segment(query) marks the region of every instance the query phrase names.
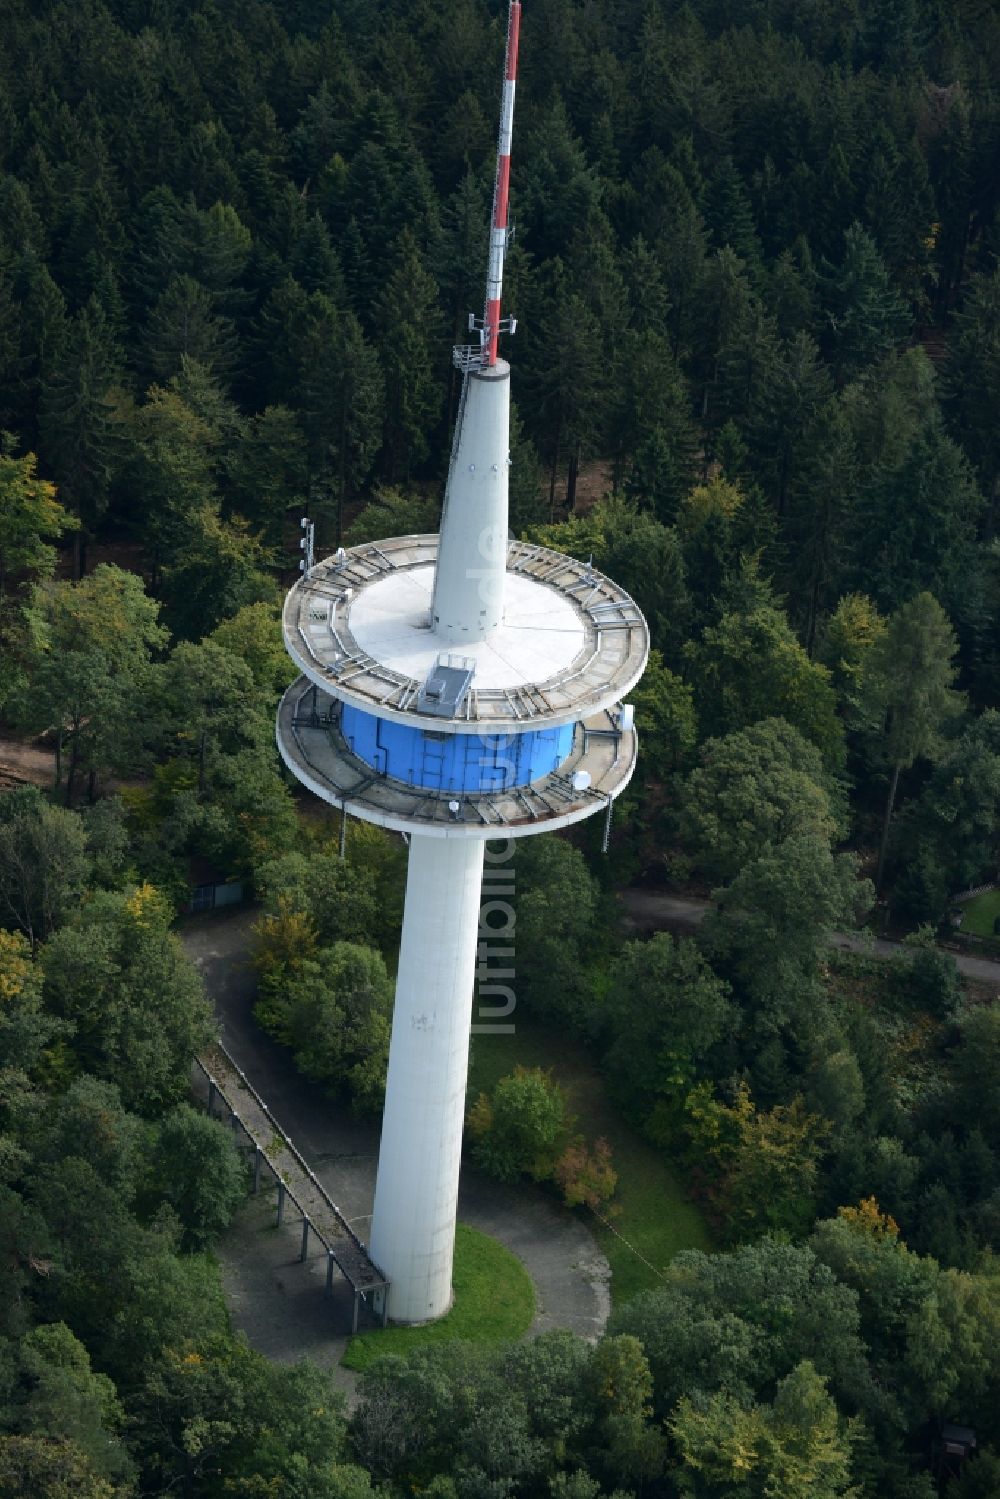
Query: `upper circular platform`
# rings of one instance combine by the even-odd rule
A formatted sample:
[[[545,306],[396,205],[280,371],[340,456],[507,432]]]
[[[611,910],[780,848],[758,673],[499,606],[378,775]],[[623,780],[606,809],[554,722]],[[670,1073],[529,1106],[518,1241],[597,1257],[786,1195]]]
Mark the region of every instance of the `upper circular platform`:
[[[430,613],[438,535],[417,535],[364,544],[321,562],[287,594],[283,618],[286,649],[307,677],[326,692],[380,718],[446,732],[476,733],[526,729],[575,721],[620,701],[642,676],[648,654],[648,630],[641,612],[627,593],[595,569],[549,549],[522,542],[509,543],[503,624],[484,641],[458,647],[443,640],[430,629]],[[472,667],[472,681],[450,713],[424,711],[423,690],[429,674],[445,654]]]
[[[504,622],[484,641],[457,646],[440,641],[427,627],[436,570],[427,563],[373,584],[358,597],[350,614],[351,629],[360,649],[389,667],[423,682],[443,649],[453,651],[475,662],[474,686],[500,689],[525,686],[567,672],[585,645],[587,626],[572,603],[553,589],[515,573],[506,577]]]

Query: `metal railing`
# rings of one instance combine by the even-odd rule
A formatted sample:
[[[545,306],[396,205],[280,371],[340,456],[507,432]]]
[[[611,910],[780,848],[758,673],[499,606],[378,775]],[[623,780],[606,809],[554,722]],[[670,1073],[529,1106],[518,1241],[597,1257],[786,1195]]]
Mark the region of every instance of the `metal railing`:
[[[352,1332],[357,1333],[360,1306],[373,1293],[373,1309],[377,1299],[383,1327],[386,1323],[389,1281],[372,1259],[366,1247],[238,1064],[219,1041],[205,1057],[196,1056],[194,1061],[208,1083],[207,1112],[215,1118],[216,1099],[220,1099],[229,1113],[233,1128],[243,1130],[253,1150],[253,1192],[259,1191],[262,1166],[267,1165],[277,1186],[277,1224],[283,1224],[287,1199],[291,1200],[303,1220],[299,1261],[307,1260],[310,1231],[323,1244],[327,1257],[325,1296],[332,1297],[334,1265],[338,1267],[352,1289],[354,1298]],[[337,1233],[317,1223],[315,1206],[310,1213],[301,1182],[298,1195],[266,1148],[277,1137],[336,1226]],[[260,1120],[246,1117],[239,1111],[237,1093],[248,1094],[246,1116],[258,1112]],[[261,1121],[265,1122],[271,1135],[265,1145]]]

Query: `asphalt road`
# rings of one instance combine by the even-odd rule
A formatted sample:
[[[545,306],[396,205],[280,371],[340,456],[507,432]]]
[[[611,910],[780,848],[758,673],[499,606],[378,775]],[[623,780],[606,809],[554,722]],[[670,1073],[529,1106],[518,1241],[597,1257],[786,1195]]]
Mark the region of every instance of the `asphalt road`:
[[[620,893],[619,899],[623,915],[623,925],[638,933],[666,929],[695,930],[711,908],[711,902],[648,889],[630,888]],[[905,954],[908,950],[900,943],[854,933],[834,933],[831,940],[838,949],[872,954],[885,960]],[[1000,987],[1000,962],[959,953],[952,953],[960,972],[971,979]]]

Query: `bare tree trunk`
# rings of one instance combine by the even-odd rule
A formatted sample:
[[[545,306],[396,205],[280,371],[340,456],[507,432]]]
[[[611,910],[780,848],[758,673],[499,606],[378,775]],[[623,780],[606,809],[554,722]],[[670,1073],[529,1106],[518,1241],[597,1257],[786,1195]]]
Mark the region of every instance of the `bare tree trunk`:
[[[995,533],[995,519],[998,500],[1000,500],[1000,474],[998,474],[989,489],[988,506],[984,527],[984,539],[988,541],[992,539]]]
[[[901,766],[897,763],[893,769],[886,806],[875,883],[877,895],[881,893],[882,883],[891,821],[897,790]]]
[[[575,500],[579,467],[581,446],[579,440],[574,446],[571,453],[569,464],[567,482],[567,509],[569,514],[573,514],[575,510]]]
[[[813,577],[810,591],[809,610],[807,619],[806,638],[805,644],[807,653],[810,659],[814,659],[814,654],[816,639],[816,630],[818,618],[818,602],[821,576],[819,564],[813,568]]]
[[[71,747],[70,761],[67,778],[64,803],[68,807],[72,806],[76,775],[78,767],[79,756],[78,743],[74,736]]]
[[[549,518],[551,524],[555,518],[555,489],[561,443],[562,421],[561,416],[557,423],[554,436],[552,461],[550,468],[549,501]]]

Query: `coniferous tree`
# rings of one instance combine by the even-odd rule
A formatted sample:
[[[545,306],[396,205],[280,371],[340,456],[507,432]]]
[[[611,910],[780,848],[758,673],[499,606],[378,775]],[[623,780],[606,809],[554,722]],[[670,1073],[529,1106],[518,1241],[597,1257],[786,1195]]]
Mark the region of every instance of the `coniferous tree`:
[[[844,382],[895,349],[908,332],[911,320],[902,298],[892,285],[889,274],[870,234],[855,222],[844,232],[842,259],[826,273],[823,298],[827,326],[826,343],[837,379]]]
[[[121,356],[101,304],[93,296],[70,324],[58,356],[44,383],[42,423],[46,454],[66,505],[77,517],[76,576],[82,575],[85,538],[93,536],[108,506],[112,482],[120,460],[121,446],[114,418],[112,391],[120,376]]]
[[[534,332],[524,377],[536,423],[542,423],[542,455],[548,466],[550,515],[554,514],[556,483],[561,463],[568,460],[566,506],[572,511],[580,459],[593,451],[600,434],[596,428],[603,405],[606,376],[598,324],[585,301],[567,286],[560,266],[556,278],[559,289],[550,314]]]
[[[621,351],[618,405],[611,434],[616,446],[616,473],[627,473],[626,491],[665,523],[670,524],[678,505],[695,478],[698,440],[690,409],[690,393],[663,332],[650,330],[624,338]]]
[[[753,322],[755,299],[745,267],[733,251],[727,247],[717,252],[708,263],[702,288],[699,315],[699,399],[702,424],[710,428],[722,425],[731,414],[723,397],[726,357],[740,330]]]
[[[44,395],[55,374],[56,365],[67,338],[67,317],[65,299],[43,263],[32,256],[22,261],[17,283],[17,294],[22,307],[21,374],[21,389],[15,397],[15,429],[22,440],[30,445],[39,446],[43,422],[41,412]]]
[[[662,267],[659,260],[642,236],[638,234],[623,256],[623,274],[625,281],[631,327],[640,333],[648,331],[664,334],[668,332],[670,307]]]
[[[765,300],[775,319],[779,334],[786,339],[798,332],[812,332],[815,319],[815,303],[816,277],[807,242],[800,238],[792,250],[783,250],[771,267],[765,290]]]
[[[968,98],[956,92],[947,99],[945,120],[928,147],[928,162],[938,220],[933,230],[933,259],[939,269],[935,303],[941,311],[950,306],[955,292],[963,281],[972,229],[974,208],[974,154],[971,133],[971,113]]]
[[[236,357],[236,338],[231,320],[215,312],[215,300],[211,292],[190,275],[173,277],[156,302],[147,320],[142,342],[142,369],[147,380],[162,382],[177,374],[184,358],[195,360],[211,372],[224,378],[232,371]]]
[[[532,254],[539,260],[566,255],[575,233],[599,212],[600,188],[589,167],[583,146],[573,129],[569,115],[561,96],[557,96],[552,105],[529,133],[522,149],[524,164],[517,180],[517,211],[525,238],[530,243]]]
[[[791,492],[801,484],[804,468],[816,449],[821,415],[832,392],[832,378],[813,339],[807,333],[798,333],[784,346],[755,389],[751,421],[751,445],[756,460],[755,470],[779,517],[784,518]]]
[[[913,140],[896,143],[885,124],[876,129],[868,172],[868,187],[865,197],[865,221],[897,285],[917,304],[923,297],[923,281],[928,268],[929,249],[934,233],[935,205],[929,182],[925,157]]]
[[[308,220],[304,228],[297,238],[290,258],[289,269],[296,282],[308,292],[322,292],[336,305],[344,305],[345,289],[343,274],[329,231],[321,218],[314,214]]]
[[[232,505],[258,529],[270,547],[277,550],[283,542],[285,517],[291,508],[304,506],[308,487],[308,471],[302,429],[295,412],[284,406],[268,406],[250,421],[243,439],[233,452],[228,473]]]
[[[6,251],[6,245],[0,248],[0,430],[16,430],[19,414],[17,392],[22,382],[26,361],[22,351],[22,312],[16,300],[12,259]]]
[[[440,233],[439,204],[426,166],[388,96],[375,91],[365,111],[356,119],[353,134],[358,146],[350,160],[346,179],[343,210],[345,225],[355,224],[357,243],[344,249],[345,275],[358,312],[363,315],[369,330],[386,286],[399,263],[404,240],[412,244],[412,253],[422,256],[436,248]]]
[[[752,273],[759,273],[762,261],[761,245],[755,229],[752,205],[744,183],[731,157],[723,158],[707,185],[704,210],[706,222],[716,249],[730,248]]]
[[[384,378],[378,355],[365,339],[358,319],[351,312],[340,318],[323,318],[311,326],[299,349],[301,374],[296,393],[310,447],[310,465],[314,480],[331,483],[336,495],[336,544],[342,540],[344,504],[370,478],[381,438],[384,407]]]
[[[385,376],[386,399],[383,450],[383,464],[386,480],[408,479],[413,468],[424,463],[430,452],[429,439],[442,410],[444,352],[436,282],[425,268],[415,236],[407,229],[399,239],[394,268],[377,301],[378,349]]]
[[[973,276],[962,306],[955,319],[955,330],[945,371],[948,411],[954,430],[966,453],[976,466],[983,489],[990,502],[990,528],[992,532],[994,511],[1000,496],[1000,424],[996,417],[1000,401],[1000,268],[999,264],[992,273]]]
[[[788,577],[792,614],[809,653],[813,655],[820,619],[834,604],[850,567],[846,541],[850,511],[850,497],[857,487],[855,439],[849,422],[835,399],[816,410],[800,467],[788,489],[788,504],[782,534],[786,544],[784,576]]]
[[[974,549],[977,520],[984,506],[966,457],[947,434],[939,418],[927,424],[911,442],[899,464],[877,468],[862,494],[848,533],[854,586],[872,595],[882,609],[889,611],[921,590],[932,590],[956,619],[971,618],[979,601],[978,562]]]
[[[246,304],[246,295],[240,288],[239,284],[247,265],[252,246],[252,235],[231,203],[216,201],[206,210],[197,213],[194,225],[194,255],[192,270],[202,285],[212,294],[216,311],[234,316]]]
[[[527,527],[540,523],[545,515],[541,465],[537,451],[525,433],[516,405],[512,401],[510,419],[511,461],[509,479],[509,527],[515,536],[520,536]]]

